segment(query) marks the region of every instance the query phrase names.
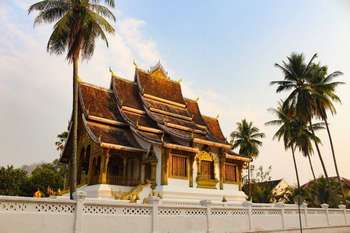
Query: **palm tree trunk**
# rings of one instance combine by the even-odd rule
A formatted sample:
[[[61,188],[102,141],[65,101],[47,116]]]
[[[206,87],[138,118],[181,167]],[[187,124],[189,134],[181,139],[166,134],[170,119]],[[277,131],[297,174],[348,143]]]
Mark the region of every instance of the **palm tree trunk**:
[[[300,197],[301,193],[300,182],[299,177],[298,170],[295,157],[294,149],[293,145],[291,148],[292,149],[292,153],[294,165],[297,181],[298,191],[299,195],[298,196],[298,212],[299,218],[300,232],[302,233],[303,231],[302,232],[303,226],[302,228],[301,212],[300,208],[301,202]]]
[[[250,163],[248,163],[248,200],[251,201],[252,201],[252,183],[249,181],[251,180],[250,175]]]
[[[312,163],[310,155],[307,155],[311,170],[312,172],[313,178],[316,182],[316,178]]]
[[[344,203],[346,203],[346,199],[343,186],[339,172],[336,159],[334,147],[328,123],[327,118],[324,113],[323,115],[323,119],[325,123],[329,140],[331,147],[331,148],[333,159],[334,164],[338,181],[340,185],[341,191],[343,198]]]
[[[79,71],[79,52],[77,56],[76,54],[73,59],[73,98],[72,129],[71,127],[72,133],[73,145],[71,158],[70,163],[70,199],[73,199],[73,194],[76,190],[77,172],[77,143],[78,113],[78,93]]]
[[[328,184],[329,181],[328,174],[323,160],[318,144],[316,141],[314,141],[317,152],[321,163],[324,174]],[[311,131],[313,135],[314,137],[315,135],[315,134],[314,130],[312,126],[312,122],[310,117],[309,122]]]

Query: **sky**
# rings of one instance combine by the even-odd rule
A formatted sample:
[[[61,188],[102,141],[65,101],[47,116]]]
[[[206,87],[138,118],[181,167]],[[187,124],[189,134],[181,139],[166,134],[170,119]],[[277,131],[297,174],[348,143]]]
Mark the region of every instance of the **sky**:
[[[273,141],[272,137],[276,128],[265,126],[264,123],[275,118],[266,109],[275,106],[284,95],[275,93],[275,88],[269,85],[270,81],[283,79],[282,73],[273,65],[280,62],[293,52],[303,53],[308,60],[315,52],[320,56],[316,60],[329,67],[330,71],[340,70],[345,74],[339,79],[348,83],[338,88],[338,93],[343,103],[337,106],[337,114],[329,119],[341,175],[350,179],[350,137],[348,133],[350,129],[350,68],[349,64],[350,50],[350,3],[346,0],[316,0],[302,1],[298,0],[280,1],[267,0],[231,1],[204,1],[118,0],[113,11],[117,15],[116,33],[108,37],[110,45],[107,49],[104,43],[98,42],[93,58],[88,61],[83,61],[81,68],[81,79],[107,88],[110,80],[109,68],[122,77],[132,80],[134,72],[133,60],[139,66],[146,69],[160,61],[168,72],[172,79],[181,80],[184,95],[193,98],[199,97],[199,104],[203,114],[219,117],[224,134],[228,137],[231,131],[235,129],[237,122],[244,118],[252,122],[266,134],[259,156],[254,162],[254,166],[272,167],[272,179],[284,178],[293,185],[296,181],[290,150],[285,152],[281,142]],[[48,162],[59,157],[54,145],[56,135],[67,129],[67,125],[71,112],[72,86],[72,69],[63,56],[50,55],[46,51],[46,44],[53,25],[41,25],[33,27],[34,14],[28,16],[27,11],[29,5],[36,1],[30,0],[0,0],[0,7],[0,150],[0,166],[11,164],[18,166],[44,161]],[[319,132],[322,142],[321,149],[329,174],[336,175],[326,132]],[[312,178],[307,159],[298,153],[297,161],[303,183]],[[323,173],[316,154],[311,157],[318,177]]]

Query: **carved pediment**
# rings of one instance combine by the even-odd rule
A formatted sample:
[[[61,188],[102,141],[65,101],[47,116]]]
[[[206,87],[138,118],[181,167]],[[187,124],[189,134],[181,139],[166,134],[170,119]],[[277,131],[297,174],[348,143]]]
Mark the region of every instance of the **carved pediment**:
[[[198,159],[201,160],[210,161],[214,161],[214,157],[211,153],[204,151],[200,151],[197,156]]]

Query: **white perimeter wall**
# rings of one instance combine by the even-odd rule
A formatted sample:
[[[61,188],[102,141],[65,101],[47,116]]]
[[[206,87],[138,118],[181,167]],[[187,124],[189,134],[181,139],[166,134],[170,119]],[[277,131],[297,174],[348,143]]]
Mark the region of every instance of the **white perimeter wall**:
[[[59,198],[40,199],[30,198],[0,196],[0,233],[152,233],[201,233],[207,232],[218,233],[241,232],[268,232],[272,230],[276,232],[296,232],[299,225],[298,216],[298,210],[295,205],[277,206],[246,203],[242,205],[230,205],[222,203],[211,204],[210,202],[202,202],[202,205],[185,206],[167,205],[162,205],[157,198],[153,197],[149,200],[151,204],[125,204],[115,201],[85,199],[83,194],[75,201]],[[301,208],[304,232],[350,232],[350,210],[322,208],[308,208]]]

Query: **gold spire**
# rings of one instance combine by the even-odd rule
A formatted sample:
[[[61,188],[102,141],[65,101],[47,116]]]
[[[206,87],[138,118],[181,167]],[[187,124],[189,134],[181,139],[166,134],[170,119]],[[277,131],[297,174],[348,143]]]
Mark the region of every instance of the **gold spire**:
[[[111,67],[109,67],[109,72],[110,72],[112,76],[117,76],[115,72],[113,71]]]
[[[138,66],[134,58],[133,60],[133,64],[135,68],[138,68]]]

